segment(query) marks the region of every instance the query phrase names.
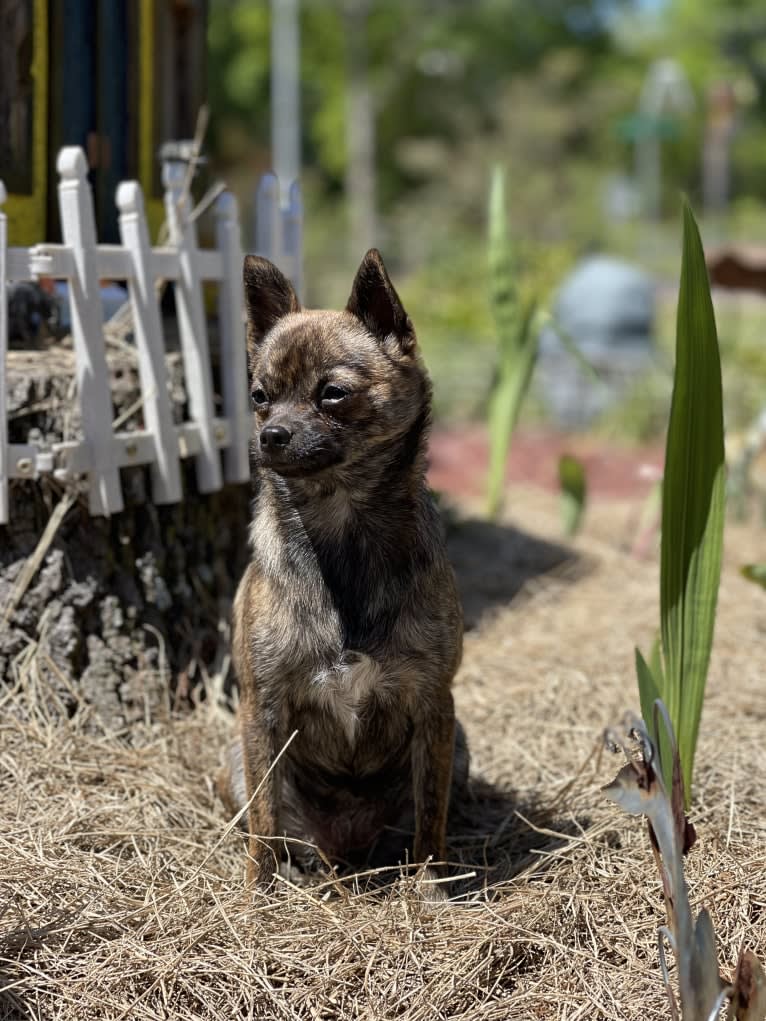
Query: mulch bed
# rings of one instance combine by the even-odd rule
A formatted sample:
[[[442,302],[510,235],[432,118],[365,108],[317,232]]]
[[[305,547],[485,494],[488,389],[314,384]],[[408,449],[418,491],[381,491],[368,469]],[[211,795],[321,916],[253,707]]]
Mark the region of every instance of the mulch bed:
[[[283,878],[270,896],[245,894],[243,843],[214,797],[211,779],[231,730],[231,717],[212,696],[192,712],[176,713],[161,687],[147,678],[143,719],[116,730],[78,690],[76,676],[51,681],[33,642],[16,658],[0,707],[0,1018],[327,1019],[487,1019],[663,1019],[669,1016],[658,963],[657,928],[664,920],[661,891],[644,826],[605,800],[602,790],[621,763],[602,751],[602,730],[638,704],[632,662],[635,643],[647,650],[658,622],[658,567],[654,554],[638,560],[619,541],[635,505],[592,502],[583,535],[567,547],[560,540],[556,494],[519,485],[511,493],[510,517],[493,526],[475,519],[452,525],[449,539],[469,617],[464,659],[454,693],[472,752],[472,795],[453,824],[448,848],[455,875],[447,901],[432,903],[413,874],[395,867],[388,874],[300,883],[300,877]],[[743,943],[766,959],[766,820],[764,816],[766,695],[766,594],[741,578],[737,567],[763,550],[763,530],[732,525],[728,531],[715,649],[698,753],[693,812],[699,839],[686,864],[693,907],[709,906],[723,966],[733,965]],[[445,471],[449,444],[436,437],[432,482],[447,490]]]
[[[558,462],[561,455],[570,454],[581,460],[586,472],[589,492],[593,498],[619,499],[638,498],[647,494],[661,475],[665,452],[661,444],[639,447],[610,444],[588,435],[565,434],[543,429],[533,430],[518,430],[514,436],[510,451],[506,476],[508,483],[527,483],[549,491],[559,490]],[[431,440],[429,480],[433,488],[461,500],[480,498],[484,492],[488,458],[488,446],[485,428],[475,425],[466,425],[459,428],[436,428]]]

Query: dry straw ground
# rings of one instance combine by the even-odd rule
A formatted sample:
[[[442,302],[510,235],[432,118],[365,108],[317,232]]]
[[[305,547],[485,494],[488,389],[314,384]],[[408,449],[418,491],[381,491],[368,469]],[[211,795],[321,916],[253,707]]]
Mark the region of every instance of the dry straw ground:
[[[0,696],[0,1018],[146,1018],[423,1019],[647,1019],[668,1017],[658,966],[655,931],[663,919],[660,890],[642,822],[621,815],[600,793],[621,763],[599,750],[601,730],[637,703],[631,663],[633,643],[649,644],[657,618],[657,567],[620,551],[634,520],[624,507],[594,511],[573,560],[552,569],[562,551],[505,527],[464,526],[451,539],[471,624],[455,695],[473,752],[473,800],[453,822],[450,852],[458,874],[476,873],[454,883],[448,904],[428,905],[411,877],[392,872],[387,890],[365,891],[365,879],[294,884],[283,880],[273,895],[248,901],[243,888],[242,839],[228,828],[209,781],[231,723],[209,705],[181,718],[148,698],[145,724],[128,734],[104,733],[96,707],[81,704],[69,720],[58,709],[55,689],[76,681],[50,684],[32,646]],[[735,567],[763,551],[763,531],[730,528],[709,697],[703,721],[693,816],[700,838],[687,863],[693,905],[707,904],[718,932],[721,962],[732,965],[743,942],[766,959],[765,688],[766,594],[740,579]],[[557,535],[555,508],[549,497],[529,493],[517,497],[513,521],[536,535]]]

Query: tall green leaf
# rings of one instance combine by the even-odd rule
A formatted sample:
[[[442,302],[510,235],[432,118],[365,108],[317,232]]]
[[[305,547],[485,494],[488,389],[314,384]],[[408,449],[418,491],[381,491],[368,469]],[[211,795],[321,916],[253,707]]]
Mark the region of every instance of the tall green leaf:
[[[495,517],[500,511],[504,489],[505,469],[512,436],[524,397],[529,385],[537,354],[538,336],[534,321],[538,303],[534,296],[521,297],[518,282],[518,269],[508,231],[505,198],[505,170],[495,166],[492,177],[489,202],[489,250],[488,254],[490,302],[498,339],[498,363],[489,403],[488,419],[490,452],[487,485],[487,509],[490,517]]]
[[[508,345],[514,345],[518,303],[517,268],[508,231],[505,191],[506,171],[499,165],[493,168],[491,180],[488,213],[488,258],[490,306],[495,323],[501,350],[507,350]]]
[[[664,698],[678,738],[687,803],[690,799],[693,762],[712,642],[721,565],[725,490],[721,369],[714,314],[702,244],[692,210],[684,200],[683,256],[678,307],[674,385],[667,439],[663,495],[661,555],[661,628],[665,667]]]
[[[530,326],[534,315],[534,305],[530,304],[524,311],[524,315],[517,328],[522,336],[521,342],[503,357],[498,372],[497,379],[489,399],[488,423],[489,427],[489,459],[487,503],[489,517],[495,517],[500,511],[504,489],[505,471],[512,435],[516,425],[524,396],[528,388],[537,355],[537,341]]]

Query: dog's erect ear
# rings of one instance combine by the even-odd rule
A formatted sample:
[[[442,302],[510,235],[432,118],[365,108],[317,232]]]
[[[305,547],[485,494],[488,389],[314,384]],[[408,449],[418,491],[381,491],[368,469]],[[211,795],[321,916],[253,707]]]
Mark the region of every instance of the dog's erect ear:
[[[381,256],[377,249],[370,249],[365,256],[357,272],[346,309],[359,319],[372,334],[381,341],[392,335],[396,337],[403,351],[410,351],[415,345],[416,339],[411,320],[404,309],[396,291],[389,278]]]
[[[243,275],[246,307],[248,319],[247,340],[248,352],[252,356],[265,335],[281,318],[289,313],[300,311],[300,303],[290,282],[278,268],[268,260],[259,256],[247,255],[244,260]]]

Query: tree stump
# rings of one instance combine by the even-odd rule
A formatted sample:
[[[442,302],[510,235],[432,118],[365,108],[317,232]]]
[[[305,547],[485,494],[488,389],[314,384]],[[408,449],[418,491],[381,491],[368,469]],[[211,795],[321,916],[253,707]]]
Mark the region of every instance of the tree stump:
[[[193,463],[183,462],[184,499],[178,505],[156,506],[151,501],[147,466],[121,470],[126,509],[110,519],[89,517],[86,482],[71,486],[65,499],[72,500],[30,581],[26,581],[47,524],[65,489],[51,477],[11,482],[10,524],[0,528],[0,676],[10,683],[22,683],[32,670],[35,680],[47,686],[56,711],[71,711],[80,698],[93,705],[106,725],[119,729],[143,717],[161,702],[179,705],[208,694],[211,686],[229,691],[229,613],[234,591],[247,560],[250,486],[228,486],[213,495],[196,491]],[[72,349],[66,338],[41,351],[8,352],[9,438],[12,443],[27,442],[31,429],[37,442],[50,443],[79,436]],[[126,342],[107,347],[115,418],[121,430],[142,428],[137,365],[134,348]],[[182,422],[187,406],[180,355],[172,352],[166,357],[175,419]]]

